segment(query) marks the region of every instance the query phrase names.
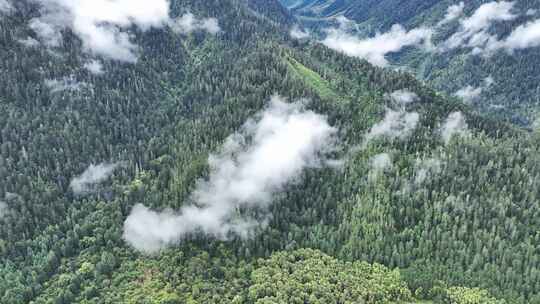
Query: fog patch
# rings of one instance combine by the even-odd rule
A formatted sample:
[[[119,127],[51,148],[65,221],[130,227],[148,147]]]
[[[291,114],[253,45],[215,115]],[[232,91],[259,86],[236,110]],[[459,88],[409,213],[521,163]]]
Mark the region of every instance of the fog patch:
[[[81,82],[77,81],[73,75],[70,76],[61,78],[62,79],[45,79],[44,82],[45,86],[49,89],[51,93],[56,93],[64,91],[76,92],[87,86],[86,82]]]
[[[447,145],[454,136],[463,136],[468,134],[468,126],[466,120],[464,116],[461,112],[452,112],[448,117],[440,128],[440,133],[443,140]]]
[[[72,179],[70,186],[73,192],[77,195],[83,195],[92,193],[96,191],[98,185],[108,179],[113,173],[122,163],[103,163],[96,165],[92,164],[80,175]]]
[[[386,138],[391,140],[396,139],[404,139],[410,136],[416,128],[419,122],[420,117],[418,113],[416,112],[395,111],[391,109],[387,109],[383,120],[373,126],[365,136],[364,145],[377,138]]]
[[[191,13],[187,13],[182,16],[174,20],[171,20],[169,23],[174,32],[181,33],[190,33],[196,31],[205,31],[212,34],[218,34],[221,30],[217,19],[213,18],[206,18],[200,19],[196,17]]]
[[[11,3],[7,0],[0,0],[0,13],[5,13],[3,14],[11,13],[14,9]]]
[[[438,174],[442,171],[442,163],[439,159],[435,158],[431,158],[423,159],[417,158],[415,166],[415,176],[414,183],[417,185],[421,185],[427,180]]]
[[[137,60],[138,46],[132,42],[132,35],[129,30],[134,27],[141,31],[146,31],[152,28],[172,27],[175,31],[190,32],[194,30],[205,30],[212,33],[216,33],[220,30],[216,19],[198,19],[192,14],[188,13],[176,19],[169,17],[170,4],[168,0],[118,0],[114,1],[106,0],[32,0],[41,5],[40,16],[31,20],[28,25],[37,35],[42,43],[49,47],[60,47],[63,40],[62,31],[69,29],[81,40],[85,50],[93,55],[113,60],[133,63]]]
[[[377,66],[384,67],[388,65],[386,57],[387,54],[399,52],[405,47],[416,46],[420,46],[429,49],[432,47],[431,39],[433,34],[433,30],[426,27],[417,28],[407,31],[403,26],[395,24],[387,33],[379,33],[373,37],[364,39],[359,38],[350,32],[349,28],[342,21],[339,27],[328,29],[326,37],[321,43],[332,49],[336,50],[350,56],[364,59]]]
[[[310,37],[310,33],[309,32],[305,30],[300,28],[298,25],[294,25],[290,31],[290,36],[295,39],[305,39]]]
[[[84,68],[94,75],[100,75],[104,73],[104,71],[103,64],[98,60],[92,60],[84,64]]]
[[[265,221],[241,214],[240,210],[259,209],[265,214],[275,195],[280,192],[289,184],[298,181],[306,168],[317,168],[329,165],[327,155],[335,149],[335,139],[337,130],[328,124],[326,117],[306,109],[302,102],[288,103],[278,96],[272,98],[267,108],[247,121],[238,132],[228,137],[219,151],[208,158],[210,170],[208,178],[199,180],[189,202],[178,211],[168,210],[160,212],[154,211],[142,205],[136,205],[124,223],[124,239],[136,249],[148,253],[155,253],[166,247],[177,243],[190,234],[201,233],[222,239],[226,239],[232,235],[248,236]]]
[[[418,100],[419,100],[419,98],[417,94],[408,90],[397,90],[387,95],[387,99],[388,98],[401,105],[406,105],[414,102]]]

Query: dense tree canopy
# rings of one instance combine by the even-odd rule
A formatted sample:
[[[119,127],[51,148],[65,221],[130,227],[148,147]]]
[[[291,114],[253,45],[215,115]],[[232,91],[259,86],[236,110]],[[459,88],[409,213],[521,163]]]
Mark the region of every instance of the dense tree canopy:
[[[540,134],[527,132],[473,111],[471,107],[437,93],[406,73],[376,68],[362,60],[352,59],[314,43],[291,40],[284,29],[290,17],[273,1],[256,11],[243,0],[171,0],[173,15],[187,10],[199,16],[217,17],[222,31],[216,35],[200,32],[179,35],[168,28],[132,32],[141,52],[136,64],[104,60],[104,74],[95,75],[82,68],[88,58],[79,39],[67,31],[59,48],[25,47],[19,40],[34,34],[26,25],[38,12],[34,1],[17,1],[15,13],[0,17],[0,57],[2,64],[0,88],[0,303],[317,303],[385,303],[426,300],[442,303],[502,303],[492,297],[511,303],[540,303]],[[157,210],[178,209],[187,203],[199,180],[209,175],[208,157],[277,93],[292,101],[306,97],[306,108],[327,116],[329,123],[337,128],[340,148],[333,152],[338,164],[332,168],[312,168],[304,171],[300,180],[285,187],[266,208],[271,217],[250,239],[233,235],[227,241],[196,233],[156,255],[146,255],[131,248],[122,237],[123,222],[137,203]],[[418,125],[406,136],[365,140],[373,126],[382,122],[390,108],[397,113],[418,113]],[[70,183],[92,164],[118,163],[114,173],[87,193],[76,193]],[[451,112],[464,115],[467,129],[446,141],[440,133]],[[398,90],[412,90],[419,98],[407,105],[398,104],[387,96]],[[51,90],[49,80],[60,80],[70,77],[79,84],[75,87]],[[392,163],[379,171],[373,160],[385,153]]]

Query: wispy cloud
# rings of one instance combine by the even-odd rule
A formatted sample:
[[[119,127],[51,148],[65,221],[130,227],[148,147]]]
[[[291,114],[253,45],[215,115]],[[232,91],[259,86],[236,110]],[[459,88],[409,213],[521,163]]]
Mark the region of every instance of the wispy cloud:
[[[400,25],[395,25],[387,32],[370,38],[362,39],[351,33],[348,26],[341,22],[339,27],[328,29],[326,38],[320,42],[328,47],[346,54],[347,55],[365,59],[375,65],[383,67],[389,65],[385,55],[397,52],[406,47],[413,46],[422,46],[428,49],[432,47],[431,40],[433,33],[432,29],[425,27],[416,28],[408,31]]]
[[[17,40],[18,42],[24,46],[29,48],[31,47],[35,47],[39,45],[40,44],[39,41],[36,40],[30,37],[26,37],[28,38],[22,39]]]
[[[463,2],[458,3],[460,4],[451,5],[447,10],[447,14],[446,14],[444,19],[438,24],[440,26],[446,24],[455,20],[461,17],[464,13],[465,3]]]
[[[221,30],[217,19],[213,18],[209,18],[199,19],[191,13],[187,13],[182,16],[176,19],[169,22],[173,31],[180,33],[190,33],[196,31],[205,31],[212,34],[218,34]]]
[[[525,24],[518,27],[501,43],[497,43],[494,48],[503,48],[509,51],[531,48],[540,46],[540,19]]]
[[[401,105],[406,105],[416,101],[420,99],[419,98],[417,94],[408,90],[397,90],[387,95],[388,98]]]
[[[505,50],[509,53],[518,50],[540,46],[540,19],[534,20],[515,28],[508,37],[502,38],[492,33],[492,27],[498,23],[513,20],[519,17],[519,13],[515,7],[515,1],[494,1],[482,4],[469,16],[464,16],[466,3],[462,1],[449,7],[443,20],[433,26],[423,26],[408,30],[396,23],[387,33],[381,33],[369,38],[360,38],[356,35],[358,31],[353,22],[344,17],[336,18],[339,25],[326,30],[326,38],[319,42],[330,48],[351,56],[365,59],[374,65],[384,67],[389,65],[386,55],[402,51],[405,47],[420,47],[429,52],[436,52],[440,54],[455,49],[470,49],[473,55],[480,55],[488,57],[501,50]],[[446,40],[435,46],[432,40],[433,35],[445,24],[459,21],[460,28]],[[531,16],[537,14],[536,10],[528,10],[524,15]],[[477,93],[470,90],[475,88],[470,87],[468,92],[463,91],[462,93]]]
[[[7,0],[0,0],[0,13],[11,13],[13,11],[13,7],[11,3]]]
[[[461,136],[468,134],[468,126],[464,116],[461,112],[452,112],[448,117],[440,128],[440,133],[442,138],[447,145],[454,136],[462,135]]]
[[[502,21],[507,21],[515,19],[517,16],[512,11],[514,4],[513,2],[499,1],[501,2],[491,2],[481,5],[470,17],[466,18],[461,21],[461,29],[450,37],[441,47],[442,51],[463,47],[472,48],[474,53],[479,53],[485,50],[490,45],[497,41],[497,37],[489,33],[489,30],[494,23]]]
[[[8,211],[8,206],[5,202],[1,201],[0,202],[0,219],[4,217],[7,213]]]
[[[75,92],[80,90],[86,86],[87,84],[83,82],[80,82],[75,79],[75,76],[71,75],[71,76],[60,78],[62,79],[45,79],[44,83],[46,87],[48,87],[51,93],[56,93],[64,91],[68,91]]]
[[[375,124],[365,136],[364,145],[376,138],[400,139],[404,139],[411,135],[414,130],[417,126],[420,118],[419,114],[415,112],[396,111],[389,109],[387,109],[384,119],[380,123]]]
[[[456,92],[454,94],[455,96],[460,98],[467,103],[472,103],[478,100],[481,96],[483,92],[495,83],[493,78],[490,76],[486,78],[485,77],[483,85],[479,87],[474,87],[470,85],[468,85],[460,89]]]
[[[113,173],[121,164],[119,163],[103,163],[96,165],[91,165],[80,175],[72,179],[70,186],[73,192],[78,195],[82,195],[90,193],[96,190],[96,185],[108,179]]]
[[[479,99],[483,91],[483,87],[474,87],[470,85],[468,85],[455,92],[454,94],[455,96],[460,98],[464,101],[468,103],[471,103]]]
[[[393,167],[393,163],[392,156],[388,153],[381,153],[376,155],[375,155],[370,159],[370,163],[371,169],[368,175],[368,180],[373,181],[377,179],[386,172],[390,171]]]
[[[169,210],[160,213],[139,205],[135,206],[124,225],[124,239],[136,249],[149,253],[154,253],[192,233],[200,232],[220,238],[225,238],[231,233],[247,236],[252,228],[260,224],[257,220],[240,215],[237,210],[254,208],[265,209],[272,201],[273,196],[288,184],[298,180],[305,168],[314,168],[326,165],[326,153],[334,149],[336,130],[328,124],[326,117],[305,109],[301,103],[289,104],[279,97],[273,97],[268,107],[254,118],[245,123],[239,132],[230,136],[225,142],[220,152],[209,157],[210,173],[208,179],[200,180],[191,196],[192,204],[187,205],[176,212]]]
[[[88,70],[91,73],[95,75],[99,75],[104,73],[103,64],[98,60],[90,60],[90,61],[84,64],[84,68]]]
[[[442,171],[442,161],[436,158],[431,158],[423,159],[417,158],[415,166],[415,178],[414,183],[417,185],[424,183],[427,179],[434,176]]]
[[[295,39],[305,39],[310,37],[310,33],[309,32],[305,30],[300,28],[298,25],[294,25],[290,31],[290,36]]]
[[[169,16],[169,0],[118,0],[114,1],[104,0],[33,0],[41,4],[41,16],[30,21],[30,26],[36,33],[44,44],[53,47],[59,46],[62,42],[62,29],[69,29],[80,38],[85,49],[92,54],[114,60],[129,62],[135,62],[137,58],[137,52],[138,46],[131,41],[129,29],[134,26],[143,31],[153,28],[170,26],[177,30],[181,29],[186,32],[194,30],[206,30],[213,33],[217,32],[219,28],[215,19],[206,19],[198,20],[191,14],[187,14],[173,21]]]

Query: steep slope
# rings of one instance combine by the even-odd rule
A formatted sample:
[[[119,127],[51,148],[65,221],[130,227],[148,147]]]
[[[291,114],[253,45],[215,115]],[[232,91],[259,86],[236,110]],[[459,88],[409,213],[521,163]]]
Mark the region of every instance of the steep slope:
[[[468,92],[473,93],[473,89],[484,87],[482,80],[491,76],[495,84],[483,89],[480,95],[472,97],[477,108],[492,115],[508,119],[520,125],[529,126],[537,117],[538,110],[539,74],[537,69],[540,61],[538,47],[512,52],[501,51],[492,56],[471,55],[471,49],[457,49],[443,54],[408,48],[397,54],[390,56],[392,64],[399,66],[407,66],[421,79],[427,81],[437,89],[452,94],[469,87]],[[320,30],[332,26],[335,22],[331,19],[338,16],[344,16],[358,24],[358,37],[366,37],[388,32],[394,24],[400,24],[411,30],[422,26],[434,28],[438,27],[434,42],[441,43],[459,30],[459,18],[442,26],[436,25],[444,19],[450,5],[459,5],[460,1],[433,0],[427,1],[402,1],[398,4],[394,1],[363,1],[331,0],[329,1],[304,1],[300,3],[284,2],[305,26]],[[487,31],[502,38],[508,36],[511,31],[519,26],[538,19],[539,3],[535,1],[511,1],[515,4],[512,12],[517,16],[513,19],[498,23]],[[464,1],[462,19],[472,15],[480,6],[498,1]],[[497,10],[490,13],[496,19]]]
[[[533,303],[539,299],[539,196],[540,192],[539,137],[474,113],[469,106],[444,97],[405,74],[379,69],[362,60],[352,59],[316,44],[291,41],[278,22],[283,15],[268,16],[249,7],[245,1],[226,0],[196,1],[172,1],[172,16],[182,16],[187,10],[198,17],[218,17],[220,32],[212,34],[204,31],[174,32],[171,27],[132,29],[133,42],[139,46],[136,63],[101,58],[103,73],[82,68],[92,58],[77,33],[66,29],[61,44],[53,48],[23,44],[19,40],[37,34],[28,28],[29,21],[40,14],[35,2],[17,2],[14,13],[0,19],[3,70],[1,83],[0,156],[0,302],[5,303],[275,303],[283,302],[282,288],[309,303],[320,296],[336,302],[337,294],[354,294],[369,304],[423,298],[461,304],[475,298],[490,304],[497,302],[484,291],[453,286],[479,287],[517,303]],[[336,130],[337,148],[329,152],[334,162],[314,163],[257,208],[236,207],[232,217],[252,216],[262,221],[247,239],[235,234],[218,237],[199,230],[179,238],[154,256],[136,251],[125,238],[124,224],[139,204],[164,213],[157,227],[177,214],[166,210],[195,205],[193,193],[215,175],[215,161],[231,143],[239,143],[236,136],[258,122],[276,93],[292,101],[308,99],[290,111],[292,117],[324,118]],[[336,278],[359,285],[336,290]],[[142,222],[141,229],[153,231],[155,227]],[[402,98],[408,92],[417,95],[408,101]],[[269,156],[284,156],[278,150]],[[367,265],[359,261],[386,265]]]

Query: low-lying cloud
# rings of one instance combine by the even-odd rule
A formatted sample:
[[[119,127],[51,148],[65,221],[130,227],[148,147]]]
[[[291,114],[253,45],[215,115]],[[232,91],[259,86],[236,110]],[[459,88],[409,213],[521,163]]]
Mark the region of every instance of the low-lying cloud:
[[[0,202],[0,219],[1,219],[7,214],[8,210],[8,206],[5,202],[1,201]]]
[[[495,48],[503,48],[509,51],[531,48],[540,46],[540,19],[518,26],[502,43],[497,44]]]
[[[205,31],[212,34],[216,34],[220,32],[220,28],[217,19],[213,18],[209,18],[199,19],[191,13],[187,13],[182,16],[174,20],[169,21],[170,25],[174,32],[181,33],[188,33],[196,31]]]
[[[406,47],[413,46],[422,46],[428,49],[432,47],[431,42],[431,38],[433,34],[433,30],[426,27],[421,27],[408,31],[400,25],[394,25],[389,32],[377,35],[371,38],[361,39],[350,33],[347,27],[342,22],[339,27],[327,30],[327,37],[320,42],[332,49],[339,51],[349,56],[357,57],[365,59],[374,65],[383,67],[389,65],[385,55],[398,52]]]
[[[310,33],[305,30],[301,29],[298,25],[294,25],[290,31],[290,36],[295,39],[305,39],[310,37]]]
[[[477,53],[481,52],[495,42],[498,38],[489,33],[489,30],[494,23],[502,21],[509,21],[518,17],[512,11],[514,4],[513,2],[499,1],[501,2],[491,2],[481,5],[470,17],[466,18],[461,21],[461,29],[450,37],[442,46],[443,51],[462,47],[474,48],[473,52]]]
[[[364,144],[366,144],[370,141],[376,138],[400,139],[404,139],[410,136],[419,123],[419,114],[415,112],[396,111],[389,109],[387,109],[384,119],[380,122],[374,125],[366,135],[365,138]]]
[[[99,75],[104,73],[104,71],[103,64],[98,60],[92,60],[84,64],[84,68],[94,75]]]
[[[137,58],[137,52],[138,46],[132,42],[128,29],[135,26],[140,30],[145,31],[151,28],[161,28],[169,25],[176,31],[189,32],[195,30],[206,30],[212,34],[220,30],[216,20],[212,18],[199,20],[189,13],[175,20],[169,18],[169,0],[118,0],[114,1],[106,0],[33,0],[41,5],[41,16],[30,21],[30,26],[46,46],[57,47],[62,44],[62,30],[69,29],[81,39],[84,48],[93,55],[100,56],[110,59],[127,62],[135,62]]]
[[[454,94],[455,96],[460,98],[464,101],[468,103],[471,103],[479,99],[483,91],[483,87],[474,87],[470,85],[468,85],[455,92]]]
[[[415,166],[415,179],[414,181],[416,185],[423,184],[425,181],[434,176],[442,171],[442,161],[436,158],[431,158],[423,159],[417,158]]]
[[[468,134],[468,126],[466,120],[464,116],[461,112],[452,112],[448,117],[443,124],[440,129],[440,133],[442,138],[447,145],[454,136],[462,136]]]
[[[506,37],[502,38],[492,33],[492,27],[498,23],[512,21],[523,15],[531,17],[536,14],[537,10],[529,10],[525,12],[518,12],[513,1],[494,1],[482,4],[469,17],[465,16],[465,1],[447,7],[447,12],[443,20],[432,26],[423,26],[408,30],[396,23],[388,32],[378,34],[373,37],[363,39],[356,36],[357,29],[353,28],[353,22],[343,17],[336,18],[340,26],[326,30],[326,38],[320,42],[330,48],[351,56],[365,59],[374,65],[384,67],[389,65],[386,55],[402,51],[405,47],[422,47],[426,52],[442,53],[456,49],[470,49],[472,54],[488,57],[501,50],[511,53],[515,51],[535,47],[540,47],[540,19],[530,21],[517,27]],[[435,46],[431,38],[446,24],[459,21],[460,28],[448,38]],[[466,93],[478,93],[471,90],[472,86]]]
[[[8,13],[12,12],[13,8],[12,4],[7,0],[0,0],[0,13]]]
[[[387,95],[390,99],[397,103],[401,105],[406,105],[414,102],[418,100],[419,100],[419,98],[417,94],[408,90],[397,90]]]
[[[453,35],[439,47],[439,50],[444,51],[457,48],[471,48],[473,53],[489,56],[495,52],[501,50],[505,50],[510,53],[516,50],[531,48],[540,46],[540,19],[530,21],[515,28],[506,38],[501,38],[489,32],[491,28],[496,22],[510,21],[515,19],[520,15],[515,12],[515,2],[501,1],[495,1],[481,5],[470,17],[466,18],[461,21],[461,29]],[[524,15],[529,16],[534,15],[534,11],[528,10]]]
[[[386,172],[390,171],[393,167],[393,165],[392,156],[388,153],[381,153],[376,155],[375,155],[370,159],[370,163],[371,169],[368,175],[368,179],[369,181],[373,181]]]
[[[451,22],[461,17],[464,13],[465,4],[464,2],[460,2],[459,4],[452,5],[448,7],[447,12],[444,19],[438,24],[440,26]]]
[[[147,253],[154,253],[179,241],[186,236],[193,233],[202,233],[224,239],[232,233],[244,236],[249,235],[251,229],[261,224],[257,220],[240,215],[238,211],[251,208],[264,209],[272,202],[272,198],[288,184],[297,181],[305,169],[326,166],[327,162],[325,155],[335,148],[335,138],[337,130],[328,124],[326,117],[305,109],[302,103],[289,104],[278,97],[273,97],[268,107],[254,118],[246,122],[239,132],[228,137],[219,153],[209,156],[210,173],[208,179],[200,180],[191,196],[191,202],[176,212],[171,210],[160,212],[153,211],[142,205],[136,205],[124,224],[124,239],[134,248]]]
[[[56,93],[64,91],[76,92],[87,86],[87,83],[77,81],[73,75],[70,76],[61,78],[62,79],[45,79],[44,82],[45,86],[49,89],[51,93]]]
[[[104,163],[96,165],[91,164],[82,174],[72,179],[70,186],[73,192],[78,195],[82,195],[91,193],[96,190],[96,186],[109,178],[113,173],[121,164],[119,163]]]
[[[456,92],[455,91],[454,96],[460,98],[467,103],[472,103],[476,101],[481,97],[482,93],[495,83],[494,79],[490,76],[486,78],[485,77],[483,85],[479,87],[474,87],[470,85],[468,85],[460,89]]]

